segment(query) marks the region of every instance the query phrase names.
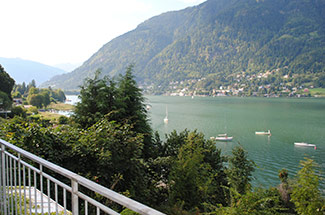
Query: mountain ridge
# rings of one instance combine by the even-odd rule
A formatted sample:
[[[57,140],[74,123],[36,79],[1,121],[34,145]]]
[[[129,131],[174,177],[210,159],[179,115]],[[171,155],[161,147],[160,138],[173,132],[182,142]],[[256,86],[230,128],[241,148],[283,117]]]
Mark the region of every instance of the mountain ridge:
[[[237,0],[208,0],[200,5],[166,13],[153,17],[138,25],[137,28],[118,37],[107,43],[78,68],[72,72],[64,75],[54,77],[43,86],[50,85],[65,89],[75,89],[83,83],[84,78],[93,76],[96,70],[102,68],[103,74],[113,77],[123,72],[128,65],[134,63],[136,80],[141,84],[159,86],[167,90],[169,82],[193,79],[208,78],[211,83],[208,87],[218,87],[223,78],[235,73],[241,72],[254,73],[281,68],[287,68],[293,73],[299,74],[308,72],[317,73],[324,71],[325,65],[325,20],[325,0],[306,0],[302,1],[296,0],[266,0],[262,1],[250,0],[241,1]]]
[[[8,58],[0,57],[0,64],[4,67],[6,71],[16,82],[17,83],[21,83],[23,82],[28,83],[32,81],[33,80],[35,80],[37,84],[38,85],[48,80],[54,76],[57,75],[64,74],[65,72],[64,70],[51,66],[34,61],[22,59],[20,58]]]

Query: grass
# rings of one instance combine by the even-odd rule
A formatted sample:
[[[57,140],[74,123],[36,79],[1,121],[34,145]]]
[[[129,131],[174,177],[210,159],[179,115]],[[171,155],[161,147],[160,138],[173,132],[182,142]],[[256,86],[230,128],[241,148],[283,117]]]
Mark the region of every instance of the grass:
[[[324,96],[325,98],[325,88],[316,88],[312,89],[309,89],[309,91],[311,95],[312,96],[319,95],[320,96]]]
[[[303,89],[298,91],[297,94],[308,95],[310,94],[310,96],[315,97],[313,96],[325,97],[325,88],[311,88],[313,89],[308,89],[308,90],[306,93]]]
[[[65,111],[74,110],[74,106],[70,104],[60,103],[51,103],[48,107],[48,109],[61,110]]]
[[[42,118],[47,119],[53,122],[56,121],[58,121],[59,117],[63,115],[55,113],[49,112],[39,112],[39,114]]]
[[[46,108],[49,109],[53,109],[59,111],[57,110],[68,111],[74,110],[74,106],[69,104],[59,103],[52,103]],[[46,112],[39,112],[37,115],[41,116],[41,118],[49,120],[53,122],[58,122],[59,117],[63,115],[56,113],[55,113],[48,111],[44,111]]]

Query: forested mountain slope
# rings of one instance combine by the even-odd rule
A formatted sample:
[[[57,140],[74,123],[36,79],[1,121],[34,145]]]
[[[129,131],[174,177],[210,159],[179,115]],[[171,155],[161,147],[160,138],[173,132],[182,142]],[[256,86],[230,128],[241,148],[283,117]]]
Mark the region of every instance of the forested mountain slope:
[[[54,77],[43,85],[66,89],[77,89],[83,82],[84,78],[92,76],[97,69],[101,68],[104,75],[108,74],[112,77],[124,71],[129,64],[134,63],[136,77],[140,84],[152,85],[166,88],[169,82],[205,78],[207,87],[217,87],[224,81],[229,81],[229,75],[243,71],[248,74],[254,74],[269,70],[285,68],[289,75],[298,74],[312,74],[315,78],[325,72],[325,0],[209,0],[197,6],[178,11],[168,12],[152,18],[142,23],[135,29],[114,39],[106,44],[80,67],[70,73]]]

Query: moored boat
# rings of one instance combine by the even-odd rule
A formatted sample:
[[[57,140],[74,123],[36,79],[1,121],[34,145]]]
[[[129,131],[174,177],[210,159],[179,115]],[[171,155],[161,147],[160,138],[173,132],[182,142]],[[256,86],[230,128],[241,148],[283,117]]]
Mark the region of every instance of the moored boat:
[[[310,147],[314,147],[316,150],[316,145],[314,144],[310,144],[303,142],[295,142],[294,144],[295,146]]]
[[[234,138],[233,137],[223,136],[217,136],[215,139],[215,140],[220,141],[230,141]]]
[[[258,135],[271,135],[271,134],[270,130],[266,131],[256,131],[255,134]]]

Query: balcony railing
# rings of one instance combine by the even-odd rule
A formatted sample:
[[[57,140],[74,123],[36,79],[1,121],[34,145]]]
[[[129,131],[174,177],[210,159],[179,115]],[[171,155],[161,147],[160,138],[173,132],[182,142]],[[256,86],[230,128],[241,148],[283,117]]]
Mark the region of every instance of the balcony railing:
[[[97,200],[98,195],[101,200],[105,199],[111,206],[113,202],[120,206],[127,208],[140,214],[153,215],[162,215],[164,214],[138,202],[126,197],[81,176],[41,158],[20,148],[0,139],[1,150],[0,165],[0,215],[35,214],[62,214],[66,215],[70,214],[77,215],[81,214],[90,215],[110,214],[115,215],[120,214]],[[96,195],[96,199],[89,197]],[[65,178],[60,180],[56,178]]]

